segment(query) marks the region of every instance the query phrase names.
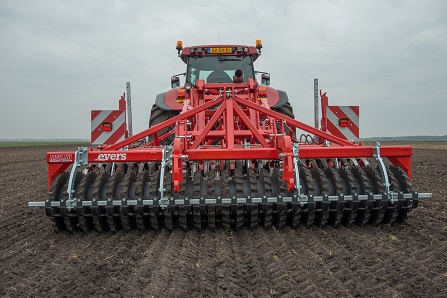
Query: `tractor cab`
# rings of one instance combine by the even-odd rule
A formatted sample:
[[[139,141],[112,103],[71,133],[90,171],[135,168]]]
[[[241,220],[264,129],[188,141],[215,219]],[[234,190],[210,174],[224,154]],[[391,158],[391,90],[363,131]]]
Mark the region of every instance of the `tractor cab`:
[[[203,80],[207,83],[222,83],[247,82],[249,78],[255,79],[255,73],[253,63],[259,56],[262,45],[260,41],[257,41],[257,46],[235,45],[211,45],[188,47],[183,48],[181,41],[178,41],[176,47],[179,56],[187,65],[186,77],[185,81],[190,83],[195,86],[198,80]],[[174,76],[174,81],[177,81]]]
[[[231,83],[236,81],[241,82],[247,82],[249,77],[250,78],[254,79],[254,71],[251,56],[243,55],[245,56],[228,55],[224,56],[220,55],[208,55],[210,56],[198,57],[188,57],[187,64],[186,81],[195,86],[196,80],[203,80],[207,83]]]

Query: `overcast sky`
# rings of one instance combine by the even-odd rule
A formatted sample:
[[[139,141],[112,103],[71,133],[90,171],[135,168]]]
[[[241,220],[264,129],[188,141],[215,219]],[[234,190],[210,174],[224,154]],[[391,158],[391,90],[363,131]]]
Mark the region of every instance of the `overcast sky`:
[[[271,86],[287,92],[294,108],[295,118],[313,126],[313,80],[318,77],[320,88],[329,95],[329,103],[333,105],[360,105],[360,137],[420,135],[447,135],[447,1],[423,0],[319,1],[90,1],[38,1],[0,0],[0,138],[90,138],[90,109],[116,109],[118,99],[125,90],[126,81],[131,82],[134,132],[147,128],[150,110],[157,94],[169,90],[171,76],[185,71],[185,64],[176,56],[175,43],[182,39],[184,46],[225,43],[255,45],[256,38],[263,41],[262,56],[256,61],[255,69],[271,73]]]

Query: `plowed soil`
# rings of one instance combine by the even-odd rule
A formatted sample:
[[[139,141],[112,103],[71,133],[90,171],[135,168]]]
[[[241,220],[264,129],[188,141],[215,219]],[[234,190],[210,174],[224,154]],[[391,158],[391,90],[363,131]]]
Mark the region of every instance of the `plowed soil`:
[[[194,231],[124,232],[101,234],[95,232],[71,234],[67,232],[55,234],[42,209],[27,208],[27,201],[42,201],[47,193],[45,151],[74,150],[74,146],[0,148],[0,296],[15,297],[266,297],[447,297],[447,144],[428,144],[414,148],[413,161],[413,189],[423,192],[433,192],[433,199],[422,200],[404,225],[375,227],[303,228],[278,230],[274,228],[228,232],[224,230],[199,232]]]

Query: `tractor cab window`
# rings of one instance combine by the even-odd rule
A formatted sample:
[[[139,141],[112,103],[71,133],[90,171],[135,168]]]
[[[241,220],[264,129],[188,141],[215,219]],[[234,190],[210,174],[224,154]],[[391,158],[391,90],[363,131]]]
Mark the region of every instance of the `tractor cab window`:
[[[197,80],[203,80],[207,83],[229,83],[233,82],[233,77],[236,70],[239,69],[243,72],[243,81],[247,82],[249,78],[254,78],[254,73],[252,61],[250,56],[220,56],[189,57],[186,77],[186,81],[188,81],[195,85]]]

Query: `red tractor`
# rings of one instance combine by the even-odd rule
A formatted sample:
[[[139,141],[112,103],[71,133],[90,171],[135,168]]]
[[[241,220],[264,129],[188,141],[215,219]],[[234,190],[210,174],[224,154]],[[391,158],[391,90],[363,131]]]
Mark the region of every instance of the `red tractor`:
[[[319,104],[315,106],[315,128],[296,120],[286,93],[270,87],[270,75],[254,71],[253,63],[260,56],[262,45],[258,39],[256,46],[234,45],[212,45],[184,47],[179,40],[176,48],[180,57],[187,65],[184,85],[180,86],[179,75],[171,78],[172,89],[158,95],[152,109],[148,129],[138,134],[132,135],[129,85],[126,105],[125,95],[121,98],[118,110],[92,110],[92,144],[99,146],[92,148],[81,147],[75,152],[47,152],[49,197],[43,202],[29,202],[30,206],[43,207],[57,231],[96,230],[103,232],[111,230],[193,228],[198,229],[223,227],[234,229],[277,226],[324,226],[403,223],[420,198],[430,198],[431,194],[413,192],[410,182],[410,159],[412,151],[411,146],[365,146],[357,142],[359,135],[359,106],[329,106],[326,94],[321,94],[321,120],[318,116]],[[315,99],[318,104],[318,88],[315,84]],[[255,77],[261,74],[261,83]]]
[[[267,73],[261,73],[254,70],[254,63],[260,55],[260,51],[262,47],[261,43],[258,39],[256,47],[252,46],[234,45],[221,45],[218,47],[210,45],[183,48],[181,40],[177,44],[177,49],[180,57],[187,66],[187,72],[185,73],[171,77],[171,83],[172,89],[166,92],[157,95],[155,103],[152,108],[149,126],[150,127],[180,114],[184,106],[182,96],[179,100],[178,91],[182,94],[187,94],[191,88],[196,87],[198,81],[202,81],[207,84],[216,83],[220,84],[237,83],[248,83],[250,79],[256,82],[256,74],[262,74],[261,93],[266,93],[265,97],[268,105],[273,111],[279,112],[291,118],[294,118],[293,110],[291,106],[286,92],[270,87],[270,75]],[[185,85],[180,87],[180,75],[185,76]],[[168,140],[173,141],[173,135]],[[215,95],[218,95],[217,91],[214,91]],[[213,92],[211,88],[208,92]]]

